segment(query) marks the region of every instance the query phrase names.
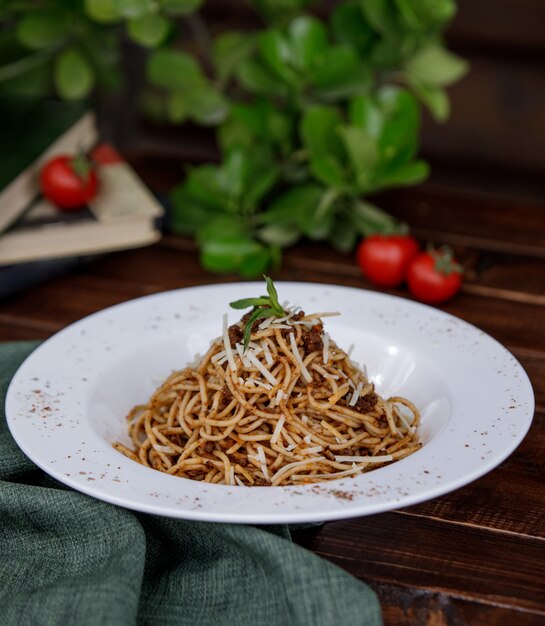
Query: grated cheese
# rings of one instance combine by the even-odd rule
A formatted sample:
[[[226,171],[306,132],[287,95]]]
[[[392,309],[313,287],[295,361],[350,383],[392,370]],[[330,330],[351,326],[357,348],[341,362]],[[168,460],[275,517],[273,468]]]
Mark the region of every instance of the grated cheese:
[[[277,443],[280,436],[281,431],[285,421],[285,416],[282,414],[278,420],[270,440],[271,444],[275,444]]]
[[[297,347],[294,333],[290,333],[290,342],[293,353],[296,360],[301,370],[301,373],[306,382],[308,383],[312,382],[312,377],[308,371],[302,359]]]
[[[251,379],[256,386],[259,386],[265,389],[270,391],[273,387],[271,385],[260,380],[255,379]]]
[[[268,345],[267,342],[263,341],[262,344],[263,349],[265,358],[266,361],[269,366],[273,365],[274,361]]]
[[[232,485],[233,485],[235,481],[234,478],[235,477],[234,472],[234,468],[232,465],[230,468],[230,477],[229,475],[230,480],[229,484]]]
[[[233,352],[230,343],[228,333],[228,315],[224,313],[223,318],[223,342],[229,366],[234,373],[236,370],[236,364],[234,358]]]
[[[234,477],[236,482],[238,485],[239,486],[244,487],[244,483],[235,475]]]
[[[260,463],[260,468],[265,478],[270,482],[270,477],[268,469],[266,462],[266,459],[263,447],[260,445],[258,445],[257,448],[258,449],[257,458]]]
[[[264,330],[268,328],[268,326],[272,323],[274,318],[273,317],[269,317],[262,322],[260,323],[259,328],[260,330]]]
[[[361,393],[363,387],[363,383],[359,382],[349,402],[349,406],[355,406],[358,400]]]
[[[346,353],[348,357],[350,357],[355,346],[353,342],[349,347]]]
[[[214,363],[218,361],[224,357],[226,357],[226,351],[224,350],[222,351],[221,351],[211,357],[211,361]]]
[[[306,435],[303,440],[306,444],[310,444],[312,440],[310,435]]]
[[[157,451],[160,452],[167,454],[172,454],[175,452],[171,447],[167,445],[153,444],[153,448]]]
[[[324,342],[323,340],[324,346],[324,365],[329,362],[329,335],[326,333],[324,333]]]
[[[284,393],[282,389],[279,389],[276,395],[276,405],[279,405],[283,397]]]
[[[320,446],[314,446],[316,447],[308,448],[302,451],[302,453],[307,454],[314,454],[322,451],[324,447]]]
[[[278,385],[278,381],[276,379],[264,366],[252,353],[248,353],[248,359],[252,365],[254,365],[267,380],[274,386]]]
[[[330,317],[339,316],[342,314],[339,312],[317,312],[312,314],[308,316],[307,315],[307,319],[321,318],[326,317]]]
[[[242,344],[238,343],[235,346],[235,347],[240,358],[245,367],[249,367],[249,362],[247,356],[247,354],[244,354],[244,350]]]

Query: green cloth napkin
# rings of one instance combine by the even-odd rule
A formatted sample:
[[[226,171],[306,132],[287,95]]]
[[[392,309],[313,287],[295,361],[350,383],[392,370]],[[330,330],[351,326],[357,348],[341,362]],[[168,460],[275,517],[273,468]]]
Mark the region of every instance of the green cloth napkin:
[[[136,513],[100,501],[65,487],[34,466],[17,447],[8,430],[3,410],[7,386],[17,367],[37,344],[33,342],[0,343],[0,622],[2,626],[21,625],[113,625],[146,624],[206,626],[289,626],[294,625],[373,626],[382,624],[380,609],[374,591],[341,569],[293,543],[287,526],[264,527],[189,522]]]

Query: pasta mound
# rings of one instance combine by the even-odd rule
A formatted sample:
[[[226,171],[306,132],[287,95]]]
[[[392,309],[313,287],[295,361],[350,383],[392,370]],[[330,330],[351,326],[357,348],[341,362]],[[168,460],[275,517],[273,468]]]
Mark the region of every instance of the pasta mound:
[[[295,309],[287,309],[284,317],[270,317],[252,323],[250,340],[245,350],[242,334],[250,314],[228,328],[225,314],[223,336],[213,341],[207,353],[198,362],[171,374],[145,404],[134,407],[126,418],[134,450],[115,442],[114,447],[133,460],[159,471],[193,480],[239,486],[298,485],[357,475],[408,456],[421,447],[416,432],[420,417],[416,407],[404,397],[381,398],[363,370],[325,333],[322,318],[332,314],[306,314]]]

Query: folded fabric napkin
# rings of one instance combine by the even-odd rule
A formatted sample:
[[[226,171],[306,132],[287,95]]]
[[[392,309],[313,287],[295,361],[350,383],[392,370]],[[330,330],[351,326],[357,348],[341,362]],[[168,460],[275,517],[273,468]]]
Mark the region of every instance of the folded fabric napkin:
[[[4,416],[5,395],[10,380],[19,365],[37,344],[33,342],[0,343],[0,621],[2,625],[110,625],[148,624],[206,626],[360,625],[373,626],[382,624],[379,604],[372,590],[339,568],[293,543],[287,526],[259,527],[213,523],[189,522],[136,513],[102,502],[63,486],[37,468],[19,449],[10,435]]]

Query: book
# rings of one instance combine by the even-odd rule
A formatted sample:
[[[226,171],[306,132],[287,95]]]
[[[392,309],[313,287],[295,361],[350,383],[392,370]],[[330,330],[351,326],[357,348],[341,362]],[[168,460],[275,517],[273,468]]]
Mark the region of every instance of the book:
[[[100,182],[99,194],[84,209],[72,212],[61,212],[43,197],[34,193],[32,200],[18,220],[0,236],[0,265],[20,264],[45,259],[94,254],[151,244],[161,238],[157,223],[163,213],[162,207],[130,167],[110,144],[100,143],[90,150],[90,156],[97,165]],[[93,134],[90,130],[94,125],[93,119],[87,114],[70,129],[71,134],[64,135],[61,143],[77,141],[76,136],[78,130],[86,141],[90,141]],[[20,193],[25,194],[26,186],[19,182]],[[55,154],[49,148],[46,154]],[[13,188],[13,182],[5,191]],[[54,145],[59,146],[59,140]]]
[[[10,226],[27,208],[38,192],[38,176],[42,165],[54,154],[86,152],[99,141],[94,114],[86,111],[81,105],[45,101],[38,105],[23,99],[11,100],[7,102],[3,98],[0,102],[0,115],[3,115],[2,150],[0,154],[0,233]]]

